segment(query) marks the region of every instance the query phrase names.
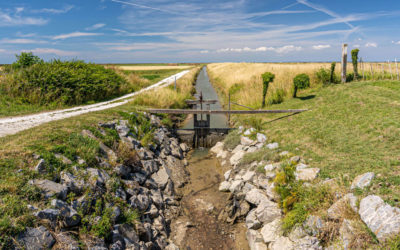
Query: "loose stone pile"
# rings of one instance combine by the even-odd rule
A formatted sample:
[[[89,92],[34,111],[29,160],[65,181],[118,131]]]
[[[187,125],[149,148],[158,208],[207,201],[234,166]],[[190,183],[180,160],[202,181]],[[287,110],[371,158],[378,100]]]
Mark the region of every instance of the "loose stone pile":
[[[239,220],[244,220],[248,229],[247,234],[249,245],[252,250],[271,249],[323,249],[317,237],[322,231],[329,221],[340,222],[339,237],[339,243],[335,243],[327,249],[350,249],[351,243],[355,237],[354,226],[356,221],[341,218],[344,209],[349,206],[354,212],[359,214],[362,220],[380,240],[384,240],[391,236],[400,233],[400,209],[388,205],[379,196],[371,195],[360,200],[358,208],[358,199],[352,192],[345,195],[339,195],[338,200],[326,211],[327,217],[325,222],[321,217],[312,215],[300,226],[295,227],[288,235],[284,236],[281,227],[281,221],[283,214],[277,203],[279,197],[275,193],[273,180],[284,162],[254,162],[246,166],[240,166],[240,162],[245,154],[258,151],[263,148],[274,150],[287,161],[297,163],[295,174],[296,180],[303,181],[303,185],[324,185],[333,186],[337,184],[334,179],[324,180],[318,183],[316,179],[320,171],[318,168],[311,168],[302,162],[301,158],[297,156],[288,158],[289,152],[280,152],[278,143],[267,144],[267,138],[264,134],[256,133],[254,129],[249,129],[243,132],[243,128],[238,128],[241,134],[240,143],[231,151],[224,150],[223,142],[217,143],[210,151],[221,159],[222,165],[229,163],[232,168],[226,172],[224,176],[225,180],[219,186],[220,192],[231,192],[230,204],[220,215],[220,219],[233,223]],[[370,172],[356,177],[351,186],[351,190],[358,188],[362,189],[369,186],[375,175]],[[260,168],[266,172],[261,174]],[[249,138],[257,138],[254,140]]]
[[[97,157],[98,167],[86,168],[84,159],[76,159],[77,165],[71,166],[70,170],[61,172],[56,180],[38,179],[31,180],[30,184],[39,188],[42,192],[49,205],[45,208],[38,208],[30,206],[33,214],[38,218],[42,225],[36,228],[29,228],[18,236],[18,247],[29,249],[49,249],[56,245],[60,249],[81,249],[76,236],[83,226],[88,231],[94,226],[103,223],[101,215],[109,213],[111,220],[111,232],[106,240],[95,237],[80,239],[86,249],[178,249],[175,245],[169,242],[169,223],[179,212],[179,198],[175,194],[175,188],[183,185],[189,180],[185,168],[186,162],[185,157],[190,148],[185,143],[179,144],[178,140],[163,126],[157,117],[145,115],[155,129],[154,136],[155,145],[145,148],[137,139],[135,135],[137,128],[129,126],[126,120],[116,121],[99,124],[99,131],[103,134],[103,128],[112,129],[118,133],[121,143],[128,145],[130,152],[137,152],[137,160],[122,164],[116,164],[117,154],[103,143],[91,132],[87,130],[82,131],[82,135],[93,139],[99,142],[101,154]],[[124,209],[137,210],[141,216],[135,224],[120,223]],[[97,209],[96,202],[106,195],[114,196],[119,203],[107,203],[100,207],[101,211],[95,216],[89,216]],[[40,159],[35,170],[44,175],[48,170],[44,161]],[[72,164],[71,160],[62,155],[55,156],[66,164]],[[76,197],[68,200],[67,197]]]

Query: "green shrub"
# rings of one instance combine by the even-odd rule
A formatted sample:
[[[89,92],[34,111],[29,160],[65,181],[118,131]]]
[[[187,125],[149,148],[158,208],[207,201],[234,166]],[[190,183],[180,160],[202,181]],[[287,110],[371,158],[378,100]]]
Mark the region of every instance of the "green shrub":
[[[317,82],[321,84],[326,85],[330,83],[330,74],[326,69],[322,68],[320,69],[315,73],[317,80]]]
[[[336,78],[335,72],[336,62],[332,62],[331,64],[330,73],[330,83],[336,83],[339,81]]]
[[[21,52],[21,54],[20,55],[16,55],[17,61],[12,64],[11,67],[12,69],[16,69],[29,67],[35,64],[38,64],[43,63],[43,60],[41,59],[37,56],[33,55],[33,53],[31,52]]]
[[[269,83],[273,82],[275,77],[275,75],[270,72],[264,72],[266,73],[262,74],[263,86],[263,92],[262,107],[266,106],[265,105],[265,97],[266,97],[269,85]]]
[[[238,92],[243,88],[243,84],[240,84],[236,83],[229,88],[229,92],[232,96],[233,95]]]
[[[351,52],[352,61],[354,73],[354,78],[357,79],[358,77],[358,57],[359,49],[353,49]]]
[[[300,74],[296,76],[293,81],[294,85],[294,90],[293,97],[296,97],[298,89],[304,89],[309,87],[310,85],[310,79],[308,75],[306,74]]]
[[[355,77],[354,73],[350,73],[346,75],[346,82],[352,82],[355,78]]]
[[[279,104],[283,102],[286,94],[285,90],[281,89],[277,89],[269,96],[267,105]]]
[[[3,92],[12,97],[17,98],[22,98],[26,103],[44,105],[55,103],[59,105],[76,105],[98,101],[106,100],[129,92],[133,89],[124,78],[111,69],[107,69],[100,65],[78,61],[65,61],[55,60],[48,62],[35,63],[38,59],[34,57],[33,59],[29,56],[21,55],[16,63],[18,65],[29,65],[14,70],[5,76],[0,87]]]

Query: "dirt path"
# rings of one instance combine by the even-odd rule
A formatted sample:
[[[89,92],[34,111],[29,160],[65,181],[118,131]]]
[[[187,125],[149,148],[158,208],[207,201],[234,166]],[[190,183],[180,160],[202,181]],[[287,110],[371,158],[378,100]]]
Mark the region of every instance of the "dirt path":
[[[218,215],[225,207],[229,195],[218,191],[219,184],[223,178],[223,169],[215,158],[207,155],[207,151],[195,151],[189,160],[188,170],[190,174],[190,183],[180,190],[183,196],[182,200],[183,214],[175,221],[171,224],[172,240],[182,249],[248,249],[248,244],[245,236],[246,228],[242,223],[231,225],[218,220]]]
[[[155,84],[141,90],[109,101],[98,103],[91,105],[82,106],[61,110],[46,112],[30,115],[4,118],[0,119],[0,137],[2,137],[16,133],[39,125],[48,122],[67,118],[91,112],[103,110],[115,107],[120,106],[127,103],[133,97],[143,92],[158,88],[164,87],[170,84],[176,79],[180,78],[190,71],[186,70],[171,76]]]

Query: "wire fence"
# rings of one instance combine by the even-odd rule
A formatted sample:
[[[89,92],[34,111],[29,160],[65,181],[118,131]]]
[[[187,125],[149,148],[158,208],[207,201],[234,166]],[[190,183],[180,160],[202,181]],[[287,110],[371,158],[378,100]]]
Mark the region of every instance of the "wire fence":
[[[358,67],[359,77],[364,80],[400,80],[399,69],[399,67],[397,59],[393,61],[388,60],[387,62],[364,62],[362,58],[361,57]]]

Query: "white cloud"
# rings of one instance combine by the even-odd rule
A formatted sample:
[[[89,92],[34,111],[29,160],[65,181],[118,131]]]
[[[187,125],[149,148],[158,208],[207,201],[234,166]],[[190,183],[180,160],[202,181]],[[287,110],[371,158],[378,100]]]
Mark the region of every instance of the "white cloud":
[[[98,23],[96,24],[95,24],[91,26],[86,28],[85,30],[91,31],[92,30],[96,30],[101,28],[107,25],[103,23]]]
[[[361,46],[358,44],[356,44],[352,47],[356,48],[360,48]]]
[[[399,44],[400,46],[400,41],[396,42],[395,43],[395,44]]]
[[[331,48],[331,45],[315,45],[314,44],[313,49],[317,50],[328,49],[326,48]]]
[[[368,43],[367,44],[366,42],[365,47],[372,47],[376,48],[378,46],[377,43],[371,42]]]
[[[279,47],[260,47],[253,49],[248,47],[240,48],[229,48],[219,49],[218,48],[217,53],[232,52],[258,52],[273,51],[277,53],[282,54],[287,53],[293,51],[298,51],[302,50],[302,47],[300,46],[288,45],[287,46]]]
[[[73,5],[69,5],[61,9],[44,8],[43,9],[31,10],[32,13],[42,13],[57,14],[61,14],[66,13],[73,9],[74,7]]]
[[[48,42],[40,40],[26,39],[10,39],[7,38],[0,40],[0,43],[5,44],[41,44],[46,43]]]
[[[95,33],[79,32],[72,32],[74,33],[63,34],[55,36],[51,39],[56,40],[60,40],[77,37],[91,36],[95,36],[102,35],[102,33]]]
[[[206,54],[210,52],[207,50],[203,50],[199,52],[202,54]]]
[[[2,52],[6,52],[6,50],[2,49],[0,49],[0,54]]]
[[[0,8],[0,27],[12,26],[16,26],[37,25],[44,25],[48,23],[48,20],[42,18],[30,17],[24,17],[22,16],[18,13],[13,14],[5,12],[3,12]]]
[[[38,54],[54,54],[60,56],[71,56],[78,55],[78,53],[73,51],[68,51],[60,50],[52,48],[35,48],[37,49],[30,50],[28,51]]]

